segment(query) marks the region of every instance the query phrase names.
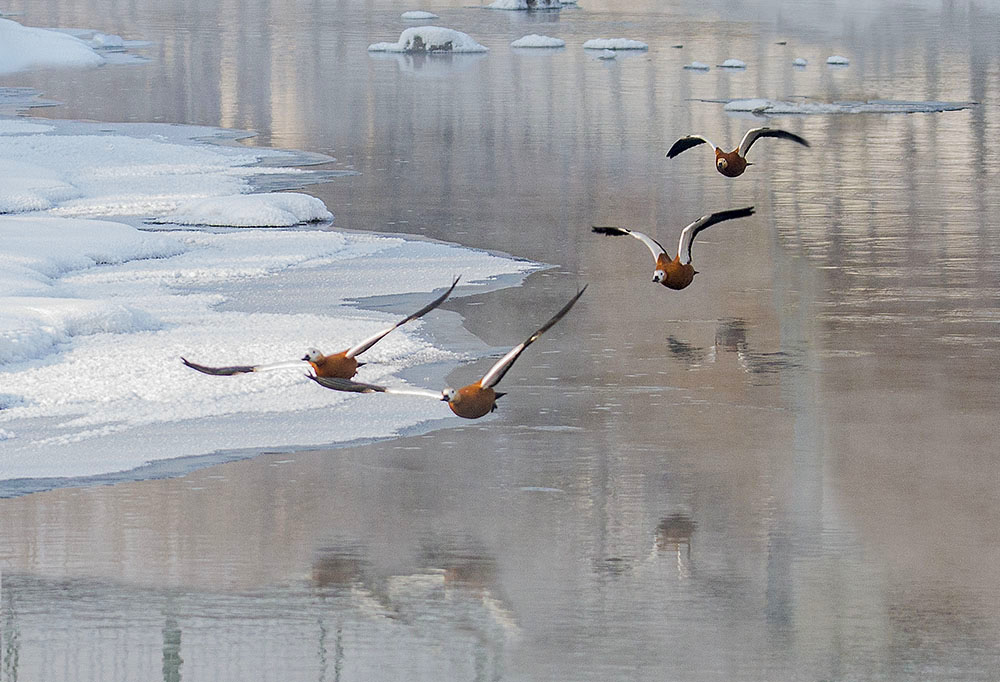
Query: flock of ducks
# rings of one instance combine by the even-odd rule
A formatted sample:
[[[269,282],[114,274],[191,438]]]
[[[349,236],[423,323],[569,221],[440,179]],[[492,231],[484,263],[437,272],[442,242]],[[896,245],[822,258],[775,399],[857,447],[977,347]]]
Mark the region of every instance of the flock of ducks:
[[[416,312],[345,350],[329,355],[314,348],[309,349],[302,359],[268,364],[212,367],[181,359],[187,367],[209,375],[225,376],[289,368],[307,368],[307,377],[325,388],[344,392],[400,394],[427,397],[446,402],[454,414],[462,418],[477,419],[497,409],[496,401],[505,394],[494,389],[527,347],[565,316],[583,294],[587,287],[583,287],[554,315],[525,340],[511,349],[486,372],[479,381],[457,389],[449,387],[439,391],[416,388],[390,387],[354,381],[358,368],[365,364],[356,358],[395,329],[432,311],[443,303],[458,284],[458,276],[445,292]],[[644,243],[653,255],[656,264],[652,281],[674,290],[684,289],[691,284],[697,271],[693,268],[691,250],[694,239],[701,231],[717,223],[753,215],[753,206],[708,214],[687,225],[681,233],[676,254],[672,259],[660,243],[644,233],[620,227],[594,226],[592,232],[612,236],[630,236]],[[700,135],[688,135],[677,140],[666,154],[667,158],[672,158],[692,147],[707,143],[715,149],[717,171],[728,177],[739,177],[750,164],[745,158],[757,138],[769,137],[790,140],[806,147],[811,146],[804,138],[784,130],[761,127],[748,130],[735,150],[727,152]]]

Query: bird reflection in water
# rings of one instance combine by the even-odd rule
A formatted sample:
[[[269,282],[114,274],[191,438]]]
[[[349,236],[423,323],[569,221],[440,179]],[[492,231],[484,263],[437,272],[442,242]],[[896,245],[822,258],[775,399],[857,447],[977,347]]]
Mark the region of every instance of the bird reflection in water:
[[[655,534],[654,547],[655,552],[659,554],[674,553],[676,557],[677,570],[679,578],[690,578],[692,573],[691,554],[692,537],[696,529],[696,524],[691,517],[683,513],[674,513],[662,519],[657,526]]]
[[[801,350],[796,348],[772,352],[759,352],[752,349],[747,337],[747,321],[737,318],[725,318],[718,321],[714,344],[709,347],[701,347],[671,335],[667,337],[667,350],[670,355],[684,364],[688,370],[696,370],[721,360],[722,355],[728,353],[735,355],[739,367],[753,378],[754,383],[768,383],[768,377],[772,377],[784,371],[798,369],[802,366],[800,360]]]

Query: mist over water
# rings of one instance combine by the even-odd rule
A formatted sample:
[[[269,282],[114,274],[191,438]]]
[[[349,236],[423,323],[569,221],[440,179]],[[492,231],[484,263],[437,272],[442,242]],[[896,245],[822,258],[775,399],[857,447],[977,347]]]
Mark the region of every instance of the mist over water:
[[[36,115],[111,121],[169,121],[257,130],[249,143],[329,154],[354,175],[303,190],[323,199],[342,228],[410,233],[554,264],[517,287],[448,301],[470,331],[503,351],[520,341],[585,282],[590,286],[576,309],[525,354],[500,387],[508,393],[494,417],[425,434],[325,452],[268,454],[167,479],[57,490],[0,501],[2,675],[6,679],[325,679],[988,680],[1000,669],[1000,549],[996,414],[1000,404],[1000,188],[998,180],[997,10],[978,3],[630,3],[594,2],[556,12],[506,13],[449,3],[423,7],[491,49],[482,56],[372,56],[366,45],[395,40],[406,25],[398,2],[142,2],[108,8],[94,2],[32,2],[5,7],[26,25],[87,27],[152,42],[147,65],[13,75],[3,85],[34,87],[61,104]],[[720,224],[700,235],[692,251],[699,275],[684,292],[651,284],[652,260],[639,242],[594,236],[590,225],[620,225],[650,233],[672,251],[682,227],[706,212],[754,204],[754,217]],[[745,97],[976,102],[969,109],[940,113],[757,117],[725,113],[719,101]],[[667,161],[663,153],[678,136],[696,132],[734,148],[745,130],[766,123],[806,136],[810,149],[774,139],[756,143],[748,172],[734,181],[717,174],[704,147]],[[650,50],[600,61],[579,46],[597,36],[643,40]],[[511,50],[508,43],[531,32],[564,38],[567,47],[538,54]],[[479,377],[495,357],[456,367],[448,379],[458,386]],[[741,72],[714,68],[731,56],[748,62]],[[694,59],[713,66],[706,74],[681,69]],[[850,58],[847,69],[825,66],[834,53]]]

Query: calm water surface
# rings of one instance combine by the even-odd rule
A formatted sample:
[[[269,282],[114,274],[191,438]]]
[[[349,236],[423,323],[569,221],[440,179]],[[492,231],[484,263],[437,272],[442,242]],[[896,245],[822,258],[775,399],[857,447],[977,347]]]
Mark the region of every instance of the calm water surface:
[[[1000,159],[998,11],[987,2],[733,3],[588,2],[578,9],[529,14],[493,12],[451,1],[422,6],[492,49],[487,55],[425,58],[367,54],[367,44],[399,36],[400,2],[13,0],[6,9],[30,25],[86,27],[152,41],[147,65],[13,76],[3,84],[32,86],[65,104],[38,115],[117,121],[173,121],[257,130],[254,143],[328,153],[355,175],[306,189],[328,202],[339,227],[409,233],[512,253],[558,266],[529,278],[523,287],[449,301],[471,331],[499,348],[511,346],[585,281],[588,295],[508,375],[498,416],[431,433],[329,452],[270,454],[166,480],[62,489],[0,501],[0,678],[14,680],[506,680],[1000,680],[1000,481],[997,416],[1000,405]],[[812,149],[766,139],[753,148],[754,167],[735,182],[715,173],[704,149],[667,161],[662,153],[678,135],[694,131],[731,144],[761,119],[726,115],[715,99],[753,97],[976,101],[970,109],[942,114],[779,117],[767,121],[807,136]],[[705,231],[694,248],[699,278],[683,293],[651,285],[650,259],[641,244],[590,235],[591,224],[621,224],[649,232],[672,248],[681,226],[708,211],[754,204],[758,215]],[[650,51],[599,61],[579,47],[592,37],[629,37],[648,42]],[[567,48],[539,53],[511,50],[508,42],[530,32],[563,37]],[[692,59],[715,65],[730,56],[748,62],[746,71],[684,72]],[[491,360],[456,368],[453,381],[471,381]],[[851,57],[847,70],[824,66],[831,53]]]

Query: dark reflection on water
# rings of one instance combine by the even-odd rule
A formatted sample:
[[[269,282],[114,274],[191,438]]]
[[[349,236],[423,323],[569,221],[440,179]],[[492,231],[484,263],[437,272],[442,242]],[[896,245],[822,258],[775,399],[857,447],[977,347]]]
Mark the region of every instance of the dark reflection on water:
[[[999,182],[996,10],[976,3],[780,2],[762,5],[591,2],[578,10],[523,15],[445,4],[434,12],[492,49],[486,56],[406,57],[368,55],[367,44],[395,38],[404,26],[396,3],[237,1],[116,4],[52,1],[7,3],[30,25],[86,26],[155,42],[145,66],[8,77],[66,103],[43,115],[108,120],[166,120],[256,129],[259,143],[330,153],[356,175],[306,189],[326,200],[341,227],[415,233],[553,263],[521,287],[446,302],[472,331],[503,350],[522,339],[529,311],[557,308],[584,281],[588,295],[503,380],[507,394],[494,418],[433,433],[331,452],[265,456],[164,480],[55,491],[0,501],[3,679],[637,679],[646,680],[992,679],[1000,667],[1000,496],[997,486],[995,415],[1000,402]],[[591,224],[617,224],[669,236],[701,214],[751,202],[757,215],[699,236],[699,279],[684,292],[667,292],[634,274],[644,255],[590,235]],[[705,99],[804,96],[820,99],[976,100],[971,110],[932,115],[735,117]],[[767,122],[803,134],[813,147],[762,143],[753,150],[755,165],[736,182],[723,178],[695,150],[667,162],[662,152],[681,133],[737,141],[748,127]],[[650,51],[605,62],[584,54],[582,41],[603,35],[644,39]],[[509,49],[510,41],[532,31],[563,37],[568,47],[539,56]],[[749,62],[746,71],[696,74],[680,68],[693,59],[716,65],[729,56]],[[827,69],[822,60],[838,52],[852,58],[848,69]]]

